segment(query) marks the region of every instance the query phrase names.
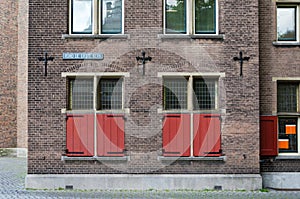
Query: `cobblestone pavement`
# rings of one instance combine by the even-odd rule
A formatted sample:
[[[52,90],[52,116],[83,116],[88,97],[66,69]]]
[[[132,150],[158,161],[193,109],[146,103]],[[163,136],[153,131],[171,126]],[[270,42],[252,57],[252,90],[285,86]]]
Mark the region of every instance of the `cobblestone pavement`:
[[[0,157],[0,199],[4,199],[23,198],[27,199],[36,198],[102,198],[106,199],[113,198],[146,198],[169,199],[204,198],[213,199],[218,198],[222,199],[226,198],[230,199],[234,198],[239,199],[249,198],[250,199],[254,198],[263,199],[274,199],[272,198],[286,199],[295,198],[300,199],[300,192],[272,191],[267,192],[257,191],[185,191],[157,191],[153,190],[141,191],[76,191],[54,190],[27,190],[24,188],[26,172],[26,158],[14,158]]]

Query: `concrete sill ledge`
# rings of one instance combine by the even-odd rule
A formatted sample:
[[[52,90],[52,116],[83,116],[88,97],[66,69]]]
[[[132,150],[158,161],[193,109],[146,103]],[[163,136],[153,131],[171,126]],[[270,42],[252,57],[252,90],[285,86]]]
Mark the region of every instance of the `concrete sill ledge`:
[[[295,156],[297,155],[293,156],[278,156],[274,159],[277,160],[300,160],[300,156]]]
[[[74,157],[62,156],[61,159],[63,161],[96,161],[94,160],[99,161],[130,161],[130,156],[118,157]]]
[[[225,36],[223,34],[217,35],[183,35],[177,34],[179,35],[175,34],[173,35],[171,34],[158,34],[158,38],[161,39],[224,39]]]
[[[286,46],[284,47],[293,46],[300,46],[300,43],[298,42],[273,42],[274,47],[275,46],[279,46],[277,47],[282,46]]]
[[[223,161],[225,162],[227,158],[226,156],[214,157],[170,157],[160,156],[159,155],[158,160],[163,161],[178,161],[176,160],[183,161]]]
[[[130,37],[130,35],[128,34],[122,34],[106,35],[75,35],[63,34],[62,37],[62,39],[129,39]]]

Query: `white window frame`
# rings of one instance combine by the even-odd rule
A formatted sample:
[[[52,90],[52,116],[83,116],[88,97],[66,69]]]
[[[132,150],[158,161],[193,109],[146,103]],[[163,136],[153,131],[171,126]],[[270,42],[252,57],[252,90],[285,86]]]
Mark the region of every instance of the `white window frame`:
[[[299,34],[300,26],[300,15],[299,13],[300,9],[300,1],[298,4],[294,3],[277,3],[276,6],[276,42],[281,43],[299,43],[300,41],[300,32]],[[280,8],[290,8],[288,7],[292,8],[296,7],[296,22],[295,20],[296,28],[296,39],[295,41],[289,40],[285,41],[281,40],[278,40],[278,36],[277,31],[278,33],[277,26],[277,9]],[[280,2],[279,0],[278,2]]]
[[[195,0],[185,0],[186,2],[186,33],[171,34],[166,32],[167,28],[166,27],[166,0],[164,0],[163,3],[163,34],[168,35],[199,35],[204,36],[219,35],[219,0],[215,0],[215,18],[216,16],[215,25],[215,33],[207,34],[203,33],[196,33],[195,28]]]
[[[72,33],[72,1],[74,0],[69,0],[69,34],[72,35],[107,35],[105,36],[114,35],[124,35],[124,26],[125,28],[124,21],[124,13],[125,15],[124,8],[124,1],[126,0],[122,0],[122,20],[121,18],[122,28],[121,33],[109,34],[101,33],[102,31],[102,12],[101,14],[102,8],[102,4],[101,6],[102,0],[91,0],[93,1],[92,4],[93,5],[92,10],[92,33],[88,34],[80,33]]]
[[[281,156],[300,156],[300,115],[299,111],[300,95],[300,82],[298,82],[297,99],[297,113],[292,114],[286,113],[281,114],[277,117],[280,118],[287,118],[291,117],[292,118],[298,118],[297,121],[297,146],[298,152],[279,152],[279,147],[278,150],[278,155]],[[278,135],[279,133],[279,118],[278,120]],[[279,78],[275,80],[282,80],[280,79],[286,80],[283,78]],[[279,83],[284,83],[282,82],[277,82],[277,86],[278,84]],[[277,139],[279,142],[279,137]],[[295,81],[297,80],[299,79],[295,79]],[[289,82],[291,81],[287,81],[287,83]],[[289,79],[292,80],[294,79]],[[276,106],[277,108],[277,105]]]

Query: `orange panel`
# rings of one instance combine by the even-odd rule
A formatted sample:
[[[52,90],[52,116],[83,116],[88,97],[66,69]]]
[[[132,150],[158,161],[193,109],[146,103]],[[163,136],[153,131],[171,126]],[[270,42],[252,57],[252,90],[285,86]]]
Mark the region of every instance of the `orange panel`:
[[[289,147],[289,140],[287,139],[279,139],[279,148],[282,149],[288,149]]]
[[[296,125],[286,125],[286,134],[296,134]]]

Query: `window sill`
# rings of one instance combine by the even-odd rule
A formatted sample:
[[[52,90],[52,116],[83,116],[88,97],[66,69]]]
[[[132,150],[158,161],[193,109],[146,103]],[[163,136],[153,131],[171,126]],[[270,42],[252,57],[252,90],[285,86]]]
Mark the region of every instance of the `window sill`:
[[[161,39],[219,39],[223,40],[225,37],[225,35],[224,34],[216,35],[187,35],[181,34],[183,35],[177,34],[158,34],[158,38]]]
[[[275,160],[300,160],[300,156],[296,155],[289,155],[291,156],[285,155],[280,155],[276,157]]]
[[[62,156],[61,159],[61,161],[130,161],[130,156],[116,157],[74,157]]]
[[[178,161],[176,160],[183,161],[222,161],[224,162],[228,159],[227,158],[226,156],[212,157],[172,157],[158,156],[158,160],[161,161]]]
[[[286,112],[279,112],[278,111],[277,116],[293,116],[297,117],[300,116],[300,113],[296,113]]]
[[[130,37],[130,35],[128,34],[111,34],[103,35],[105,34],[101,35],[75,35],[63,34],[62,37],[62,39],[129,39]]]
[[[279,46],[277,47],[282,46],[286,46],[284,47],[289,46],[300,46],[300,42],[280,42],[276,41],[272,43],[274,46]]]

